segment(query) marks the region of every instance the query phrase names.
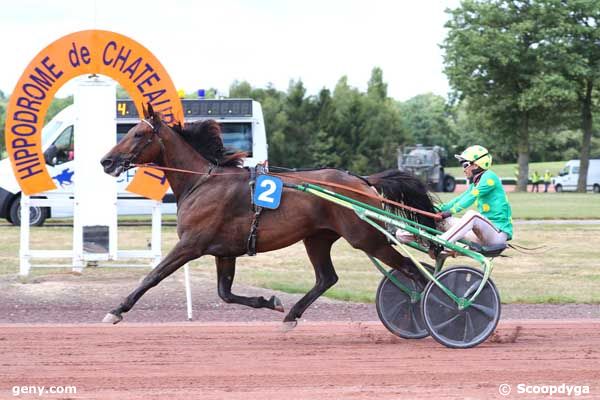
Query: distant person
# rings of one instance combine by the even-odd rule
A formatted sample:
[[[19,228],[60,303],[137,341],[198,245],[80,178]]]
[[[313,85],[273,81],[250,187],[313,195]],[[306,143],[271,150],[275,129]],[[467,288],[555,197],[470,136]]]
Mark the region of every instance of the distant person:
[[[552,174],[551,174],[549,170],[546,170],[543,177],[544,185],[545,186],[544,191],[546,193],[548,192],[548,188],[551,183]]]
[[[541,177],[537,170],[534,170],[534,171],[531,178],[532,184],[532,192],[539,192],[539,185],[541,178]]]
[[[506,246],[506,241],[511,239],[513,234],[511,207],[500,179],[490,168],[492,163],[492,158],[487,149],[481,146],[477,145],[468,148],[459,155],[455,155],[461,164],[469,185],[465,192],[448,202],[437,207],[443,220],[439,227],[446,232],[439,237],[452,243],[464,238],[470,241],[486,247],[501,247]],[[461,218],[455,218],[451,215],[461,212],[473,204],[477,206],[478,212],[471,210],[467,211]],[[396,236],[402,243],[407,241],[407,232],[398,229]]]

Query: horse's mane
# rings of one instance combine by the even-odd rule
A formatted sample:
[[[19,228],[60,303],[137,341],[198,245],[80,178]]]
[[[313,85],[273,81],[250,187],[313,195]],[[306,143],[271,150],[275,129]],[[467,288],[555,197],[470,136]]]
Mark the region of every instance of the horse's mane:
[[[223,144],[221,127],[219,123],[212,119],[182,125],[178,123],[171,128],[176,132],[199,153],[206,159],[216,165],[223,166],[241,166],[243,163],[243,158],[247,156],[246,152],[241,152],[225,148]]]

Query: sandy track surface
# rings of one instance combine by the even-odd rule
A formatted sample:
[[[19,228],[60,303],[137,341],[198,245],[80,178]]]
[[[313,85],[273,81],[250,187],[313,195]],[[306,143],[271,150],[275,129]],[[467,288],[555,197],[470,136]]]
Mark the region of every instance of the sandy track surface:
[[[378,320],[374,305],[342,302],[321,298],[306,312],[296,329],[288,333],[280,332],[282,313],[223,303],[216,295],[215,282],[193,277],[194,322],[186,322],[182,275],[169,278],[142,298],[121,324],[114,326],[95,324],[135,286],[136,279],[120,277],[84,280],[77,276],[61,275],[34,279],[25,285],[13,279],[0,281],[0,399],[13,399],[13,386],[75,386],[78,393],[69,395],[23,394],[18,398],[102,399],[323,399],[499,398],[498,386],[507,382],[517,391],[517,384],[591,385],[589,398],[600,398],[600,306],[591,304],[543,305],[504,305],[499,329],[489,340],[473,350],[448,350],[430,338],[416,341],[401,340],[388,332]],[[288,308],[302,296],[239,285],[236,291],[248,295],[278,295]],[[548,396],[516,394],[510,397],[543,398]]]
[[[76,386],[77,394],[58,396],[47,394],[43,398],[102,399],[311,399],[502,398],[498,393],[500,383],[511,384],[513,392],[508,398],[549,398],[541,395],[516,395],[517,384],[538,385],[589,385],[591,393],[577,398],[600,398],[600,320],[549,321],[502,321],[495,337],[476,348],[467,350],[446,349],[430,338],[414,341],[403,340],[390,334],[379,323],[339,322],[303,323],[289,333],[280,332],[280,324],[269,322],[233,323],[179,323],[157,324],[125,323],[115,326],[95,324],[75,325],[13,324],[0,326],[0,399],[13,398],[12,386]],[[24,395],[20,398],[34,398],[38,395]]]
[[[85,276],[81,277],[68,274],[50,275],[40,278],[32,278],[28,284],[19,283],[16,278],[0,280],[0,323],[99,323],[106,313],[116,307],[125,295],[137,286],[137,280],[124,272],[113,277],[102,277],[97,280]],[[196,322],[282,322],[284,314],[264,309],[254,309],[239,305],[224,303],[217,295],[215,281],[192,276],[193,317]],[[125,322],[186,322],[186,306],[182,273],[176,273],[145,294],[131,311],[124,315]],[[510,304],[502,306],[502,319],[600,319],[600,304],[568,304],[558,305]],[[303,314],[303,321],[343,321],[350,322],[379,321],[374,304],[353,303],[333,300],[322,296]],[[279,296],[287,310],[301,298],[301,294],[293,294],[235,284],[234,293],[249,296]]]

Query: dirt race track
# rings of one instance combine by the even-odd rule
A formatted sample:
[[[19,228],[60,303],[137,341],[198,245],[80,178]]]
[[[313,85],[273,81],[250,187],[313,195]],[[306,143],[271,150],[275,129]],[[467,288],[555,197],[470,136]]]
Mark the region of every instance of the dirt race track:
[[[125,323],[115,326],[95,324],[63,325],[36,325],[10,324],[0,325],[0,399],[13,399],[12,386],[76,386],[77,394],[67,396],[23,394],[18,398],[129,399],[306,399],[515,398],[566,398],[565,395],[517,394],[517,385],[587,385],[591,394],[571,397],[584,398],[600,398],[600,320],[579,320],[570,321],[513,320],[501,322],[494,338],[471,350],[452,350],[443,347],[430,338],[417,341],[402,340],[392,335],[378,322],[303,322],[292,332],[282,333],[279,323],[267,322],[235,323]],[[513,392],[505,398],[499,395],[499,384],[510,384]]]

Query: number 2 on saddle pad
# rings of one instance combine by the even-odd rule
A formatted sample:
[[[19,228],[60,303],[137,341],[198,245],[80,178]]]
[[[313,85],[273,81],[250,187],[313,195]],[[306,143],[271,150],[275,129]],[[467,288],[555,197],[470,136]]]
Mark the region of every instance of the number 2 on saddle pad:
[[[283,184],[281,179],[270,175],[260,175],[256,180],[254,196],[254,203],[258,206],[266,208],[275,209],[279,207],[282,193]]]

